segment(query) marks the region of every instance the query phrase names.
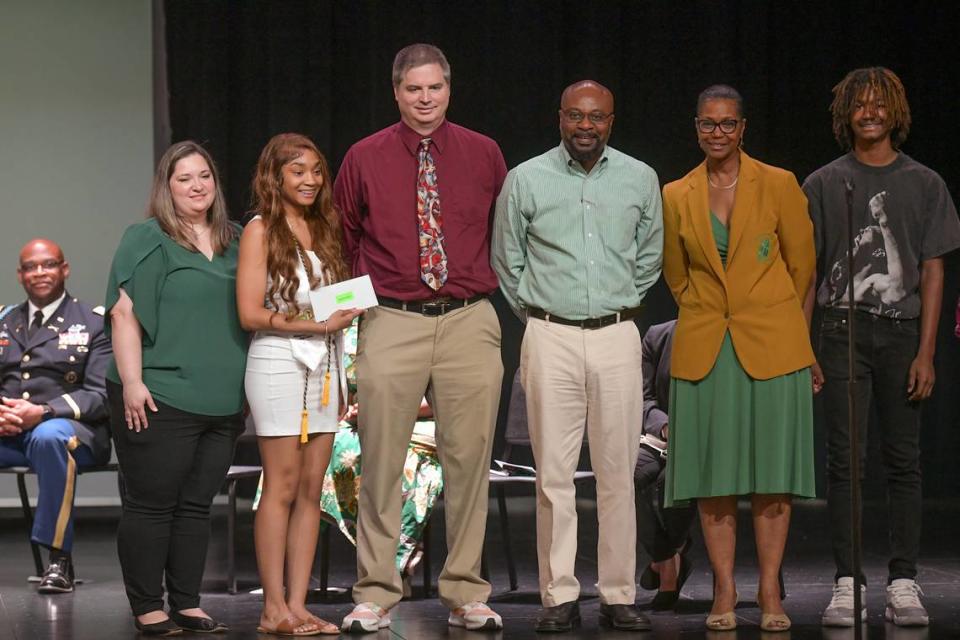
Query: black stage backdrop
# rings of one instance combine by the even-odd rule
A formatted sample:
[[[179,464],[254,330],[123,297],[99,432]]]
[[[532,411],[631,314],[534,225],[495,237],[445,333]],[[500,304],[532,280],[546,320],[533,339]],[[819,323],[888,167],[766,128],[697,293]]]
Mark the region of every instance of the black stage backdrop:
[[[573,81],[590,77],[610,87],[616,98],[616,120],[610,144],[654,166],[663,184],[680,177],[701,160],[692,123],[697,93],[710,83],[731,83],[745,96],[748,123],[744,148],[760,160],[792,170],[800,180],[839,154],[830,129],[830,89],[851,68],[881,64],[896,70],[906,85],[915,123],[904,151],[942,173],[956,200],[960,189],[960,164],[956,159],[960,8],[953,2],[770,2],[672,1],[543,2],[518,0],[481,2],[267,1],[262,2],[166,0],[163,4],[167,69],[171,139],[195,139],[207,145],[219,164],[231,210],[238,219],[248,207],[250,178],[260,149],[274,133],[296,130],[312,137],[336,169],[351,143],[398,120],[389,74],[395,51],[412,42],[432,42],[444,50],[452,67],[451,120],[497,139],[510,167],[558,143],[557,112],[560,90]],[[926,495],[951,496],[960,485],[957,387],[960,383],[960,342],[952,336],[952,313],[958,290],[958,261],[954,255],[949,260],[939,347],[937,392],[925,408],[923,442]],[[497,301],[504,328],[505,404],[517,362],[522,325]],[[676,308],[661,282],[648,297],[647,324],[674,317]],[[877,473],[880,452],[872,445],[870,492],[883,488]],[[822,432],[818,430],[818,472],[823,476]]]

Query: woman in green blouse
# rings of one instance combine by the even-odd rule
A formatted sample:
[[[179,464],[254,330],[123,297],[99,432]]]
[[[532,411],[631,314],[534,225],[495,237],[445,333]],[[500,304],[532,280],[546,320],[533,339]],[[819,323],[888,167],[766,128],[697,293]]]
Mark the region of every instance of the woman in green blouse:
[[[138,630],[155,636],[185,631],[226,632],[227,626],[213,620],[198,606],[209,533],[209,509],[232,461],[236,440],[242,432],[243,381],[247,341],[236,313],[235,289],[239,228],[229,221],[214,164],[206,150],[190,141],[174,144],[159,161],[145,221],[128,227],[114,256],[106,296],[115,359],[107,374],[113,436],[125,488],[122,515],[118,532],[118,550],[126,590]],[[169,616],[163,609],[163,584],[166,588]]]

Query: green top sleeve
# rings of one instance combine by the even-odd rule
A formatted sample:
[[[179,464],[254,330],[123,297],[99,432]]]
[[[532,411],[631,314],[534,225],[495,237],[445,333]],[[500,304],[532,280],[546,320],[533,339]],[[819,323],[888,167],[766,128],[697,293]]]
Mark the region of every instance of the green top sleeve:
[[[135,315],[143,330],[144,342],[152,345],[156,339],[159,302],[167,270],[166,257],[162,244],[162,233],[154,220],[148,221],[131,226],[126,230],[112,262],[106,294],[105,307],[108,313],[119,300],[121,287],[132,300]],[[110,335],[110,321],[105,323],[105,332]]]
[[[106,298],[107,309],[116,304],[121,288],[131,298],[135,315],[142,329],[142,379],[156,401],[194,414],[220,416],[236,414],[242,409],[247,336],[240,326],[236,308],[236,276],[238,241],[234,238],[222,254],[215,254],[210,258],[181,246],[161,231],[155,219],[130,226],[123,237],[112,264]],[[108,367],[107,378],[118,385],[121,381],[115,360]]]

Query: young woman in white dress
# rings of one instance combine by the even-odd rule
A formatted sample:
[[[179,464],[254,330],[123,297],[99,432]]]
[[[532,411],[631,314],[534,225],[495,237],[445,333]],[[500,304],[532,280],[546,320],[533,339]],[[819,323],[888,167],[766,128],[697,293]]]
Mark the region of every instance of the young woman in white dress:
[[[250,346],[245,377],[246,395],[256,427],[263,468],[263,492],[255,520],[256,555],[264,594],[264,606],[258,631],[296,636],[339,633],[337,627],[311,614],[305,603],[321,518],[321,489],[340,415],[343,411],[342,332],[361,311],[355,309],[336,312],[326,319],[314,319],[308,292],[348,276],[341,255],[341,224],[332,197],[332,182],[327,162],[312,141],[298,134],[279,134],[270,140],[260,155],[252,185],[256,216],[248,223],[241,238],[237,277],[237,301],[242,328],[256,332]]]

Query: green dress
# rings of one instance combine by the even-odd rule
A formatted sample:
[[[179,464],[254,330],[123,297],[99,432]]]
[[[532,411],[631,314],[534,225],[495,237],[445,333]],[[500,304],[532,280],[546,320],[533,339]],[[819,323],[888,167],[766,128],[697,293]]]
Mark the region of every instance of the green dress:
[[[142,331],[142,379],[154,400],[189,413],[211,416],[235,415],[242,410],[244,400],[243,381],[246,366],[247,336],[240,326],[236,301],[236,279],[238,240],[234,239],[223,254],[208,260],[203,254],[184,248],[164,233],[154,218],[127,228],[113,259],[106,295],[106,309],[111,309],[118,300],[120,287],[132,299],[134,312]],[[106,378],[121,385],[116,362],[111,360]]]
[[[667,507],[700,497],[757,494],[789,494],[812,498],[815,494],[813,450],[812,386],[809,368],[765,380],[756,380],[749,377],[740,364],[728,331],[712,370],[702,379],[695,382],[671,378],[670,418],[666,475],[665,500]],[[729,230],[711,213],[712,230],[720,256],[725,266]]]

